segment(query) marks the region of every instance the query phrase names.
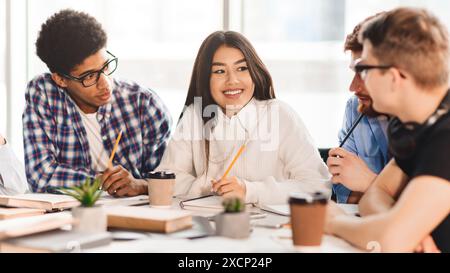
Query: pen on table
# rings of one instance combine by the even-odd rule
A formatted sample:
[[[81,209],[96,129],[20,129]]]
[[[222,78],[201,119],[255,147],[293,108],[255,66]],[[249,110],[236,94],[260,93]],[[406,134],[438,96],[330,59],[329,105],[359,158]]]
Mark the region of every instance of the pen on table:
[[[118,147],[118,145],[120,141],[122,134],[122,130],[121,130],[115,142],[115,144],[111,153],[108,163],[108,169],[111,169],[113,167],[112,164],[114,157]],[[103,185],[100,185],[100,190],[102,190],[103,189]]]
[[[339,146],[340,147],[342,147],[345,143],[352,133],[353,131],[364,116],[364,115],[365,114],[361,113],[348,132]]]

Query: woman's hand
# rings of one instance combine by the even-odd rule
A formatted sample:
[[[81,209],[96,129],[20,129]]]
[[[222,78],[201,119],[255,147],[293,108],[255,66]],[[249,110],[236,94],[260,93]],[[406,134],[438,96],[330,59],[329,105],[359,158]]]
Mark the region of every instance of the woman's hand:
[[[238,196],[244,199],[245,199],[246,194],[246,190],[245,183],[241,182],[237,177],[231,177],[229,178],[221,179],[217,181],[213,180],[212,183],[212,191],[219,194],[219,195],[226,196]]]

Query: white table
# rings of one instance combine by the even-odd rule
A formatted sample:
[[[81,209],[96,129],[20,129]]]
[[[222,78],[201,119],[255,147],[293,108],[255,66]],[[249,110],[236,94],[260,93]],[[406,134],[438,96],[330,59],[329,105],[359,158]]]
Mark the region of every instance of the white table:
[[[362,252],[362,250],[355,248],[345,241],[334,236],[324,235],[321,247],[300,248],[292,246],[291,233],[291,229],[287,228],[274,229],[272,228],[254,227],[248,239],[229,239],[224,237],[212,236],[204,238],[194,239],[183,239],[175,238],[170,234],[162,234],[148,233],[148,237],[141,239],[130,241],[113,241],[110,245],[86,250],[86,252],[130,252],[134,253],[141,252],[151,253],[158,252],[168,253],[179,252],[195,253],[202,252],[214,253],[221,252],[239,253],[250,252],[322,252],[332,253],[347,252]],[[287,217],[265,212],[272,219],[283,221],[289,221]],[[194,215],[206,215],[205,211],[192,211]],[[172,209],[180,209],[178,205],[178,200],[174,200]],[[260,210],[255,207],[250,210]]]

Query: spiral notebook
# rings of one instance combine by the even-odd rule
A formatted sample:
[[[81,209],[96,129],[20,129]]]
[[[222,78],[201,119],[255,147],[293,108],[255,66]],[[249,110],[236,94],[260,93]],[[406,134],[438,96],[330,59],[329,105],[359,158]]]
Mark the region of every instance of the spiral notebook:
[[[179,204],[182,209],[190,210],[202,210],[215,211],[219,212],[223,210],[222,202],[222,198],[221,196],[211,195],[205,195],[207,196],[202,196],[194,198],[182,200]]]

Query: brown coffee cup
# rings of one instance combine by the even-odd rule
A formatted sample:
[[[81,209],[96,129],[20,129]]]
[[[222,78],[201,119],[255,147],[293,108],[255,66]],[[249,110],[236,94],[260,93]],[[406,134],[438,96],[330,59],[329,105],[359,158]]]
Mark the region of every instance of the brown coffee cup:
[[[292,234],[293,244],[296,246],[320,246],[321,244],[324,228],[328,198],[325,194],[318,192],[313,194],[297,193],[291,194],[289,200],[291,220]]]
[[[172,203],[172,199],[174,191],[175,179],[175,174],[170,171],[154,171],[156,172],[151,172],[149,177],[148,184],[148,189],[149,203],[151,207],[166,208],[170,207]]]

